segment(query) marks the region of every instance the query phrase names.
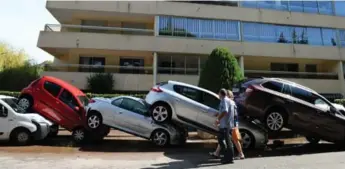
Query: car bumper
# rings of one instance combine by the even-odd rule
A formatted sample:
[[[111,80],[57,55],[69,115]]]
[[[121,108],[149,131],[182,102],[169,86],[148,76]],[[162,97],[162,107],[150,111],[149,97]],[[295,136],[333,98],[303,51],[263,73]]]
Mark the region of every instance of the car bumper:
[[[46,123],[35,123],[35,124],[37,128],[37,129],[33,134],[33,136],[35,140],[41,140],[46,138],[50,132],[50,125]]]

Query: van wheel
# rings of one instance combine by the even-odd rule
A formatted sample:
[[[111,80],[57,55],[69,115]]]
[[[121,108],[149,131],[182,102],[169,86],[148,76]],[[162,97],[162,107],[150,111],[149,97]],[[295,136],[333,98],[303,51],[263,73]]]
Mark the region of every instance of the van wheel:
[[[100,113],[96,112],[92,112],[88,115],[87,120],[87,124],[89,128],[93,130],[97,130],[99,127],[100,129],[100,127],[102,123],[102,117]]]
[[[157,146],[161,147],[165,147],[165,146],[169,145],[170,141],[170,137],[168,133],[169,132],[163,131],[165,130],[157,129],[159,130],[155,130],[152,134],[151,139],[153,143]]]
[[[306,139],[309,143],[315,145],[313,144],[318,144],[320,141],[320,139],[314,137],[310,137],[308,136],[304,138],[306,138]]]
[[[31,140],[31,134],[28,130],[24,129],[18,129],[14,131],[13,132],[11,135],[11,141],[12,141],[17,145],[24,146],[22,145],[27,145]]]
[[[26,111],[30,111],[32,107],[33,103],[32,97],[31,99],[29,96],[21,96],[18,101],[18,105]]]
[[[86,140],[86,130],[82,128],[78,128],[74,130],[73,129],[72,135],[73,139],[76,143],[80,143]]]
[[[152,106],[150,111],[151,113],[151,117],[154,121],[155,122],[159,124],[166,123],[170,121],[171,120],[172,112],[170,106],[164,103],[157,103]]]
[[[287,117],[286,117],[285,113],[282,112],[278,110],[271,110],[265,117],[265,125],[268,130],[272,132],[278,132],[282,130],[285,125],[287,121]]]

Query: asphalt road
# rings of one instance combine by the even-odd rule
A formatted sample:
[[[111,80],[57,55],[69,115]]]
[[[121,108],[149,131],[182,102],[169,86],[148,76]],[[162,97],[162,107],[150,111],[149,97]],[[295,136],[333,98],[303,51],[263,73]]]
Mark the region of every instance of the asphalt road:
[[[325,143],[314,145],[305,144],[304,139],[294,139],[286,141],[287,144],[281,147],[274,147],[271,145],[265,150],[253,150],[245,152],[247,157],[245,160],[235,161],[236,164],[220,165],[219,160],[212,159],[208,156],[208,152],[214,150],[216,145],[214,141],[200,141],[192,140],[182,147],[158,148],[152,145],[148,141],[125,135],[114,135],[97,144],[76,146],[71,143],[68,137],[62,136],[56,139],[36,145],[21,147],[17,147],[6,144],[0,144],[0,169],[88,169],[106,169],[110,168],[127,169],[166,169],[175,168],[179,169],[184,168],[223,168],[246,169],[328,169],[345,169],[345,149],[341,149],[333,144]]]

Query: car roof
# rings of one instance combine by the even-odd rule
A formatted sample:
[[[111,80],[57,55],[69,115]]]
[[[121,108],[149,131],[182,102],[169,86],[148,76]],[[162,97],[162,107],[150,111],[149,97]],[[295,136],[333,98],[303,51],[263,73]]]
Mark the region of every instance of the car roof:
[[[114,99],[125,98],[132,99],[138,101],[143,101],[143,99],[136,97],[131,96],[127,96],[123,95],[124,96],[120,96],[114,97]]]
[[[2,99],[11,98],[11,99],[15,98],[15,97],[3,95],[0,95],[0,99]]]
[[[42,79],[50,81],[59,85],[63,88],[66,89],[74,95],[78,96],[81,95],[87,95],[78,88],[74,86],[67,82],[55,77],[51,76],[42,76]]]
[[[219,96],[215,93],[206,89],[193,85],[182,82],[175,81],[169,80],[168,83],[171,84],[179,85],[188,87],[197,89],[198,90],[202,90],[200,91],[206,92],[215,96],[217,97]]]
[[[285,79],[277,78],[266,78],[271,80],[273,81],[285,83],[290,85],[296,87],[306,90],[310,92],[317,93],[317,92],[312,89],[307,87],[291,81]]]

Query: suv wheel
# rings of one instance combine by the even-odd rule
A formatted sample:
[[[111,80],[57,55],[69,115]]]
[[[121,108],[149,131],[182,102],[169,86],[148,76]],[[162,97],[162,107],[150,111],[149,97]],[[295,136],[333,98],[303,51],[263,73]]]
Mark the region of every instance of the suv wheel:
[[[151,116],[153,120],[157,123],[164,123],[168,122],[171,118],[172,113],[170,108],[167,104],[157,103],[159,104],[154,104],[151,109]]]
[[[22,108],[27,111],[31,109],[29,108],[31,108],[33,103],[32,99],[26,96],[22,96],[24,97],[20,97],[18,101],[18,105]]]
[[[286,123],[286,119],[287,119],[284,113],[280,112],[276,110],[269,112],[266,116],[265,120],[265,124],[268,130],[272,132],[277,132],[281,131],[284,126]]]
[[[168,145],[170,141],[170,137],[168,133],[166,131],[162,130],[161,130],[160,129],[155,131],[152,134],[151,139],[154,144],[158,146],[163,147]]]
[[[90,129],[95,130],[99,128],[101,126],[102,122],[102,116],[98,113],[92,112],[88,115],[87,120],[87,124]]]
[[[307,136],[306,139],[310,144],[318,144],[320,140],[320,139],[313,137],[311,137]]]

